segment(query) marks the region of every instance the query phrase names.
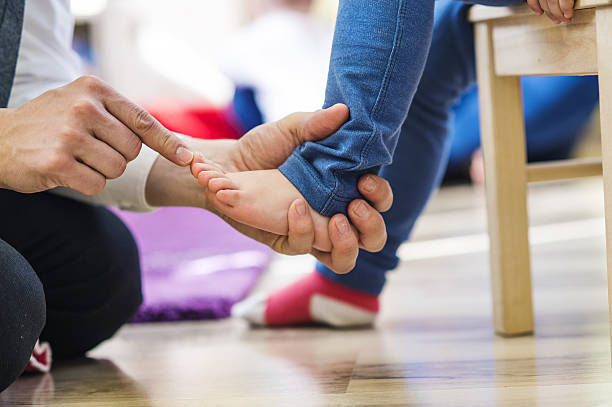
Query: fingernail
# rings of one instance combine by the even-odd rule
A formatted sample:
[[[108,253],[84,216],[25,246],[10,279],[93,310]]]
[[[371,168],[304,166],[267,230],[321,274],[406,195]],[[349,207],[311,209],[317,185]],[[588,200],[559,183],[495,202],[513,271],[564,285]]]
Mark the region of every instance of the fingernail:
[[[346,219],[342,219],[338,221],[337,220],[336,225],[337,229],[340,234],[343,235],[347,234],[349,230],[349,226],[347,221]]]
[[[305,216],[307,210],[304,201],[299,201],[297,202],[295,207],[298,215],[301,216]]]
[[[194,153],[182,146],[181,146],[176,150],[176,154],[179,161],[184,164],[188,164],[192,162],[194,155]]]
[[[368,175],[363,183],[363,188],[368,192],[374,192],[374,191],[376,188],[376,182],[369,176]]]
[[[364,218],[367,216],[368,212],[368,211],[364,203],[362,202],[360,202],[355,206],[354,211],[360,218]]]

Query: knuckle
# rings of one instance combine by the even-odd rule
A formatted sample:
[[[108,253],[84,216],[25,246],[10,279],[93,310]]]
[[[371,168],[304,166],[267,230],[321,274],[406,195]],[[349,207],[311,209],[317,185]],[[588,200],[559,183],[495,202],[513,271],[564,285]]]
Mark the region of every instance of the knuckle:
[[[83,140],[83,135],[75,127],[69,126],[61,131],[59,136],[61,144],[69,144],[78,143]]]
[[[126,143],[126,148],[124,153],[127,160],[130,161],[134,160],[138,156],[140,152],[142,147],[142,143],[140,139],[135,136],[130,134]]]
[[[89,117],[98,113],[98,108],[92,100],[88,99],[82,99],[75,101],[71,107],[72,113],[76,116],[80,118],[85,118]]]
[[[85,187],[84,187],[82,192],[86,195],[95,195],[99,193],[103,190],[106,185],[106,180],[104,177],[100,176],[96,176],[91,180],[89,181]]]
[[[140,107],[134,106],[134,121],[133,125],[135,130],[140,133],[148,133],[156,126],[156,122],[154,118],[146,111]]]
[[[109,178],[112,179],[120,177],[124,172],[127,166],[127,162],[123,157],[119,157],[114,160],[115,161],[112,165],[111,170],[109,174]]]
[[[61,151],[56,150],[48,154],[42,163],[42,167],[43,171],[50,173],[54,173],[59,172],[63,170],[67,167],[70,162],[69,155]]]
[[[92,92],[98,92],[106,87],[105,83],[99,78],[93,75],[85,75],[76,80],[77,82],[86,89]]]

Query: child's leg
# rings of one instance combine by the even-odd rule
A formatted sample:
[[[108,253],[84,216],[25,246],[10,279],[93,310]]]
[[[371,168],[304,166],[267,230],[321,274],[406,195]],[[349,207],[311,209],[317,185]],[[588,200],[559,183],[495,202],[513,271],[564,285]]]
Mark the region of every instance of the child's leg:
[[[351,118],[340,130],[330,137],[317,143],[308,143],[297,149],[289,159],[280,167],[281,171],[306,198],[314,210],[326,216],[345,212],[348,203],[359,196],[357,182],[360,176],[367,172],[377,173],[382,165],[390,164],[402,124],[405,118],[420,78],[429,48],[433,19],[433,0],[386,0],[368,1],[342,0],[340,4],[332,49],[325,101],[326,108],[340,102],[349,106]]]
[[[400,130],[423,69],[430,41],[433,19],[433,0],[342,0],[340,4],[330,63],[325,105],[330,106],[340,102],[349,106],[351,117],[335,134],[322,141],[299,147],[279,169],[226,174],[213,167],[206,168],[210,171],[198,180],[208,188],[210,201],[219,211],[242,223],[280,234],[287,234],[287,210],[291,202],[303,196],[316,212],[312,213],[315,223],[315,248],[329,251],[330,243],[327,237],[327,218],[321,217],[345,212],[349,202],[360,196],[357,190],[358,178],[366,172],[377,173],[381,165],[390,163]]]
[[[387,225],[388,241],[383,251],[376,253],[361,252],[354,270],[346,275],[338,275],[321,264],[317,265],[317,272],[307,276],[293,284],[272,294],[258,303],[243,304],[236,308],[236,314],[256,323],[279,325],[315,321],[333,325],[349,326],[372,322],[378,310],[377,297],[384,287],[386,272],[396,267],[398,262],[396,254],[398,248],[408,237],[416,220],[422,211],[431,193],[438,184],[444,169],[449,145],[449,134],[447,130],[450,109],[458,97],[475,79],[475,70],[472,26],[467,22],[467,6],[457,2],[440,1],[436,10],[436,23],[431,50],[423,76],[402,129],[393,164],[383,167],[382,176],[390,181],[395,196],[392,208],[383,215]],[[327,298],[322,307],[321,297]],[[336,306],[328,306],[335,302]]]

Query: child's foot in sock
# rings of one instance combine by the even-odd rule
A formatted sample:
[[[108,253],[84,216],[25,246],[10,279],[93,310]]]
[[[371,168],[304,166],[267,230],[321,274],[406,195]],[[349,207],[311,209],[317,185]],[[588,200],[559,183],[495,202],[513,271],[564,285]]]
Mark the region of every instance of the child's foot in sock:
[[[288,222],[287,218],[288,210],[293,201],[303,197],[288,179],[278,170],[264,170],[230,173],[224,173],[222,169],[212,163],[201,167],[205,170],[199,174],[198,179],[201,185],[207,187],[209,199],[218,210],[237,221],[251,226],[281,235],[288,235]],[[329,218],[322,216],[308,206],[314,223],[315,237],[313,247],[323,251],[331,251],[331,244],[328,233],[328,226]]]
[[[379,303],[378,296],[363,293],[334,282],[322,276],[318,272],[313,272],[290,285],[267,296],[253,297],[235,305],[232,309],[233,316],[242,318],[255,325],[280,326],[313,323],[319,323],[337,327],[355,327],[372,325],[379,310]]]

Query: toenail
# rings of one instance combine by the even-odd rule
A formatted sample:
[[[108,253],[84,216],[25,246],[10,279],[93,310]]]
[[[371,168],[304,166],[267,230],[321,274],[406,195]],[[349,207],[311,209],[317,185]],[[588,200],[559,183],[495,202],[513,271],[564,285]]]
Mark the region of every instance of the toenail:
[[[368,212],[365,203],[360,201],[354,208],[354,212],[361,218],[365,218],[367,216]]]

